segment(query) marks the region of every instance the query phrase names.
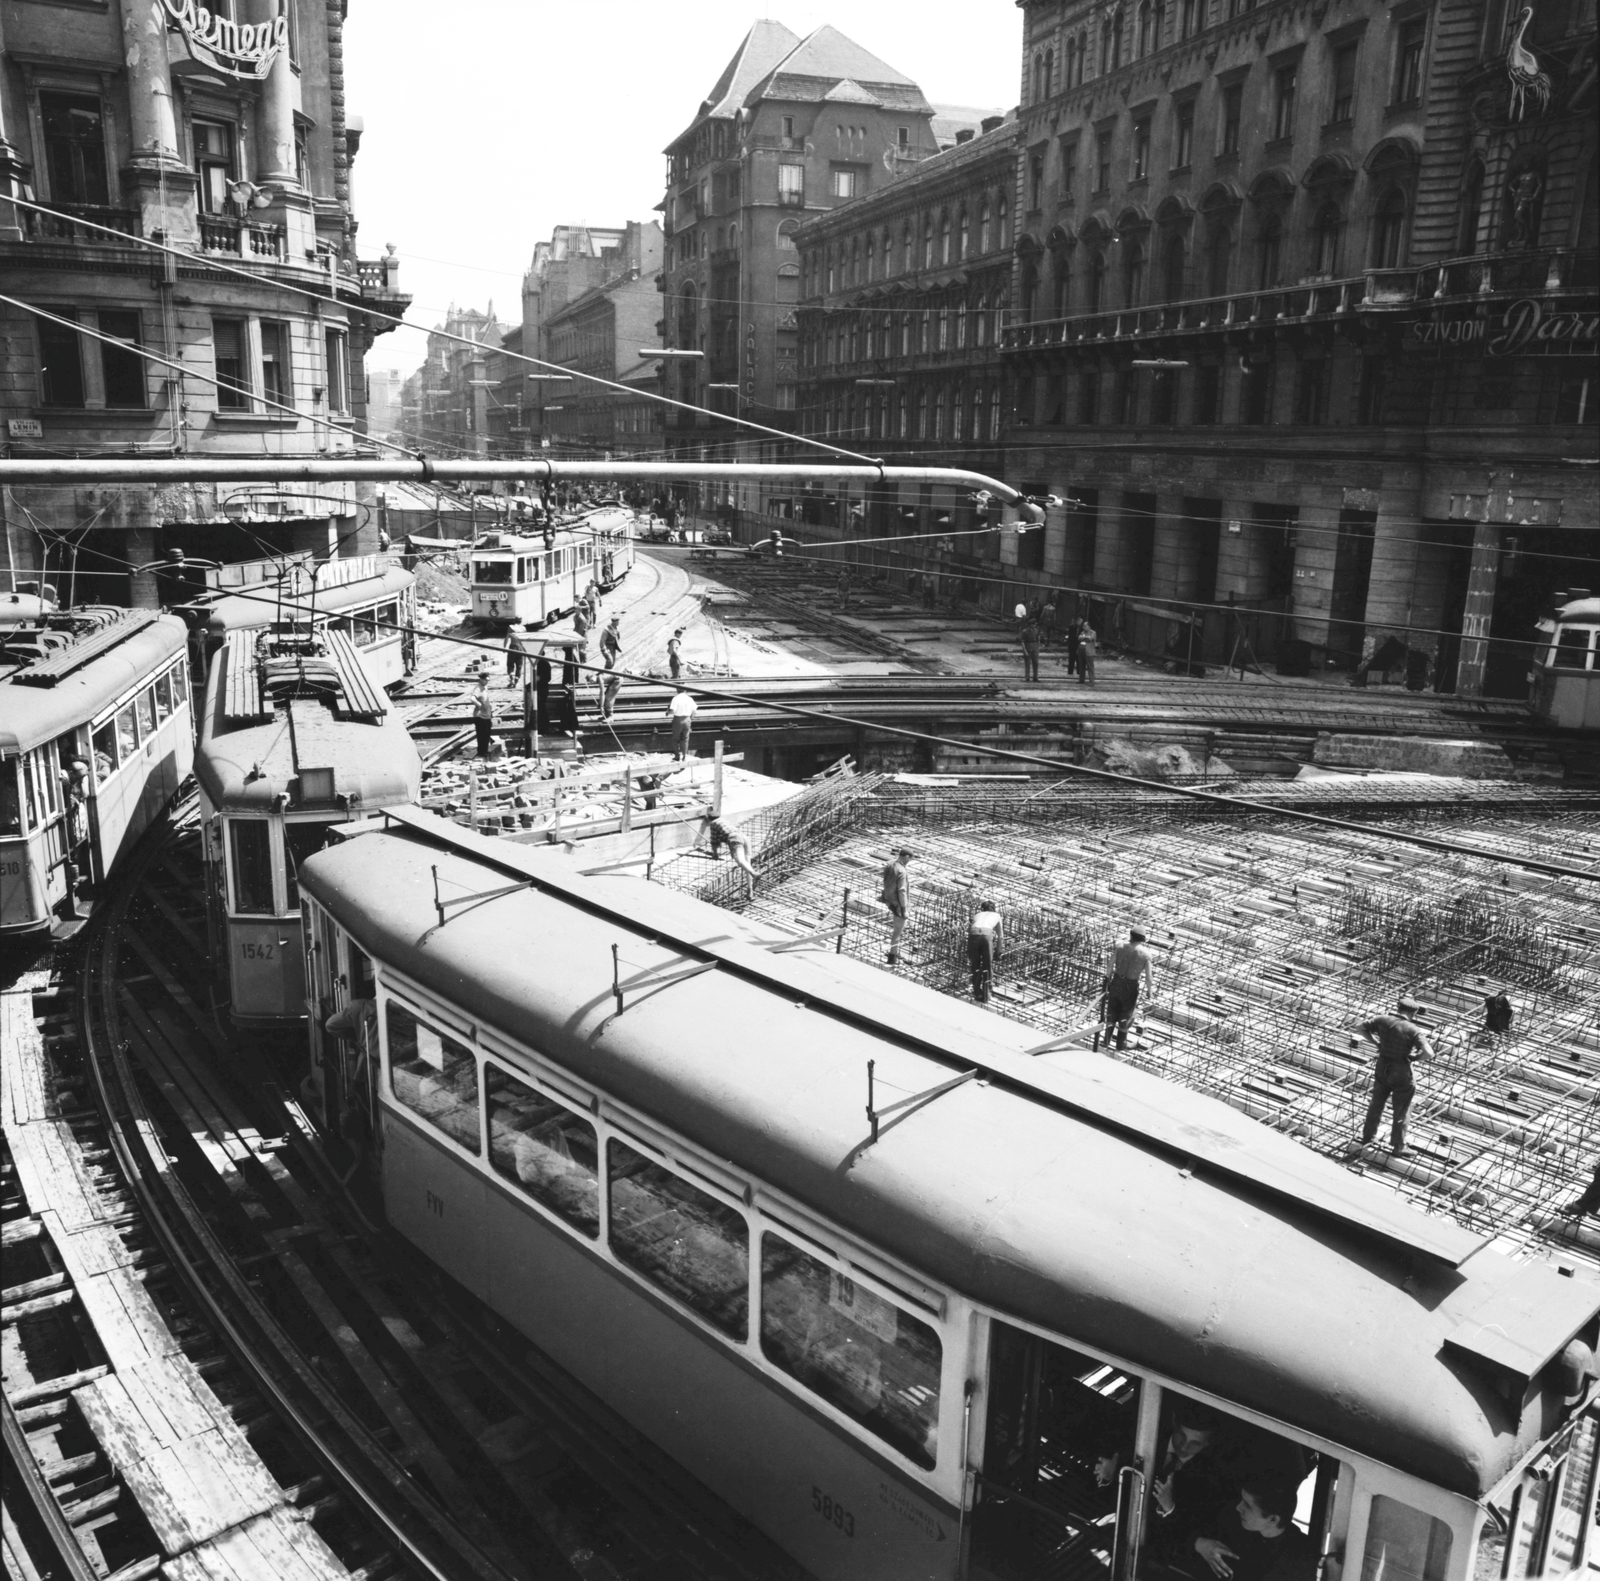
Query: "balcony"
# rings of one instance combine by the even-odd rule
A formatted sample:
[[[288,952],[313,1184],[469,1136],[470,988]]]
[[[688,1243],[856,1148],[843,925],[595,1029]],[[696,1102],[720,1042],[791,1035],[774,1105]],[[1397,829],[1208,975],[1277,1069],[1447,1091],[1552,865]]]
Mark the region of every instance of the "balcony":
[[[285,257],[284,229],[279,226],[254,223],[232,217],[201,214],[198,218],[201,253],[223,253],[259,260],[283,261]]]
[[[71,243],[106,246],[119,246],[116,237],[107,235],[105,230],[91,227],[102,227],[136,239],[140,234],[140,218],[137,210],[98,205],[73,205],[63,204],[48,212],[18,209],[23,218],[26,234],[30,241],[63,241]]]
[[[1474,301],[1493,296],[1594,291],[1597,255],[1563,248],[1529,253],[1484,255],[1418,267],[1378,270],[1343,279],[1306,282],[1292,286],[1008,325],[1002,331],[1002,348],[1010,352],[1102,343],[1113,344],[1219,331],[1337,322],[1351,315]]]

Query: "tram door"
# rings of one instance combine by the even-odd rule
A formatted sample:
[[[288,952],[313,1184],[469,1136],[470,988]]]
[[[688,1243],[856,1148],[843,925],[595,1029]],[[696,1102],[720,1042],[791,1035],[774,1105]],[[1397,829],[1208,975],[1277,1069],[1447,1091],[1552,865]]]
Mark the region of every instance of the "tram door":
[[[995,1320],[991,1327],[987,1430],[972,1522],[970,1581],[1099,1581],[1124,1581],[1130,1571],[1124,1546],[1132,1518],[1119,1519],[1119,1508],[1137,1510],[1141,1488],[1133,1466],[1140,1385],[1121,1370]]]

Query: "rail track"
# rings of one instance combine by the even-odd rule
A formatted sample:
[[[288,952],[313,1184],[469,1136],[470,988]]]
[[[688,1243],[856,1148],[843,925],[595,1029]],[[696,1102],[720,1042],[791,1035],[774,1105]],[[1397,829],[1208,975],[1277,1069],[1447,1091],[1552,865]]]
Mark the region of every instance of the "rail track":
[[[731,1581],[798,1574],[767,1542],[380,1224],[375,1206],[342,1185],[359,1161],[324,1150],[293,1095],[298,1038],[240,1037],[217,1009],[208,967],[192,801],[145,837],[59,977],[25,973],[6,995],[5,1156],[0,1165],[7,1267],[4,1318],[7,1545],[42,1573],[133,1581],[157,1574],[262,1576],[278,1581],[591,1577],[606,1581],[687,1574]]]

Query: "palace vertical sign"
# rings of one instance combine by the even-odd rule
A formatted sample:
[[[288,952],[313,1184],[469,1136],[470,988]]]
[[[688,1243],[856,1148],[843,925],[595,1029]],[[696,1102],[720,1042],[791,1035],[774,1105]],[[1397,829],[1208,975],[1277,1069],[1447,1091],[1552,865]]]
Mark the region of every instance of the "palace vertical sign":
[[[238,78],[256,80],[265,78],[277,53],[289,49],[289,25],[280,0],[279,15],[268,21],[254,24],[238,22],[214,12],[193,0],[162,0],[171,26],[182,36],[193,64]]]

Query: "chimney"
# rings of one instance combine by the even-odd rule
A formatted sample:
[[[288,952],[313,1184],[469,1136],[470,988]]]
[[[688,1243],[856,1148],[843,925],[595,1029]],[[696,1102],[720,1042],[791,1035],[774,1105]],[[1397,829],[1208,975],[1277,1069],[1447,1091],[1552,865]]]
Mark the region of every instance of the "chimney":
[[[981,125],[981,131],[986,134],[996,129],[1004,123],[1004,116],[996,115],[983,118]]]
[[[975,135],[974,131],[970,128],[964,128],[956,132],[954,141],[958,145],[971,141]]]

